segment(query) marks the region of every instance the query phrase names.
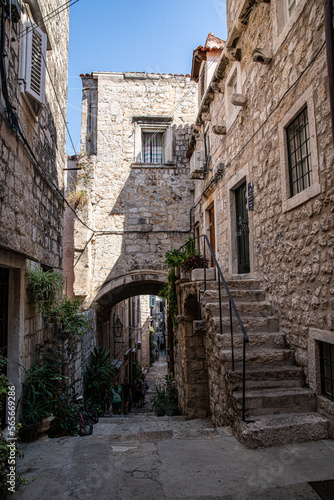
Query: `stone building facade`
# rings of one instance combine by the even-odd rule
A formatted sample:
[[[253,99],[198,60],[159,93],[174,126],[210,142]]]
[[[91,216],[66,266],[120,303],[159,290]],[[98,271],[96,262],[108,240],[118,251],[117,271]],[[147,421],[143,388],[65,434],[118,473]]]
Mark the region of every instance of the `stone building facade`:
[[[320,350],[331,351],[325,362],[326,367],[333,363],[334,336],[333,239],[333,166],[334,162],[326,54],[323,4],[320,0],[291,2],[280,0],[254,2],[250,0],[231,0],[227,2],[228,38],[222,50],[219,62],[202,98],[188,153],[191,175],[195,182],[195,235],[206,234],[210,242],[222,271],[233,287],[242,280],[255,283],[270,305],[270,321],[277,321],[279,334],[285,335],[286,347],[293,352],[295,365],[302,368],[305,378],[305,386],[315,392],[317,410],[334,422],[333,381],[325,368],[321,368]],[[221,368],[225,353],[223,340],[213,328],[214,320],[210,311],[210,296],[207,292],[202,315],[211,326],[202,340],[207,345],[205,358],[210,398],[208,409],[217,423],[228,423],[231,401],[220,399],[226,388],[227,373]],[[179,362],[180,372],[184,370],[183,359]],[[179,306],[186,317],[184,302]],[[197,324],[194,333],[198,332],[202,325]],[[209,63],[203,59],[202,70]],[[212,291],[211,302],[216,300]]]
[[[2,40],[2,58],[1,62],[2,84],[0,104],[0,244],[1,350],[9,359],[7,375],[16,386],[18,396],[20,377],[18,362],[28,367],[35,344],[43,341],[49,334],[44,323],[36,313],[35,307],[27,299],[25,287],[25,272],[31,266],[40,266],[44,269],[60,270],[62,266],[63,196],[63,170],[67,164],[65,159],[68,43],[69,12],[64,10],[44,24],[43,17],[61,6],[61,0],[30,0],[25,2],[7,2],[7,7],[3,7],[2,26],[5,22],[5,36]]]
[[[98,335],[100,335],[102,318],[109,315],[112,307],[129,297],[148,294],[157,295],[166,278],[166,270],[164,266],[165,252],[183,244],[191,229],[190,212],[193,202],[194,183],[189,174],[186,153],[196,113],[197,97],[197,84],[191,81],[190,76],[140,73],[118,73],[106,72],[82,75],[83,91],[82,111],[81,154],[77,161],[79,169],[74,193],[81,222],[76,220],[74,226],[74,293],[84,297],[88,307],[96,300],[99,305]]]

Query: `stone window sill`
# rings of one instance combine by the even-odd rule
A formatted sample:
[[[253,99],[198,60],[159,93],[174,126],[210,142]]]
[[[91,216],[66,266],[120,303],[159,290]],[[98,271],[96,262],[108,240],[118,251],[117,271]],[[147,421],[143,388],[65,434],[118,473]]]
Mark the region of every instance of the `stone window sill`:
[[[304,203],[310,199],[320,194],[321,190],[321,186],[317,183],[302,191],[291,198],[287,200],[283,201],[282,209],[284,213],[291,210]]]
[[[138,163],[133,163],[131,164],[131,168],[170,168],[174,169],[176,168],[176,164],[174,163],[161,163],[157,164],[149,163],[140,163],[136,162]]]

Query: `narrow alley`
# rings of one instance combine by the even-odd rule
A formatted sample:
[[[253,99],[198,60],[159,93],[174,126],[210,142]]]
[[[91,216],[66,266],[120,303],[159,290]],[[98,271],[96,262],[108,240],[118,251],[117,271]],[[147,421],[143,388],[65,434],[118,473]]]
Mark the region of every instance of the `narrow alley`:
[[[162,384],[166,371],[166,362],[163,353],[147,373],[147,380],[150,388],[146,404],[140,414],[136,408],[127,416],[101,418],[92,435],[85,437],[64,437],[53,439],[43,437],[33,443],[21,445],[25,456],[19,467],[22,474],[27,478],[35,478],[29,485],[21,486],[12,498],[25,500],[51,498],[55,500],[70,498],[76,499],[153,500],[199,499],[204,500],[286,500],[305,499],[310,500],[329,499],[334,497],[319,496],[308,483],[312,481],[325,481],[332,478],[332,466],[334,458],[334,442],[330,440],[280,446],[265,449],[247,450],[235,438],[228,427],[215,429],[209,419],[186,420],[182,417],[156,417],[151,411],[149,399],[154,392],[154,386]]]

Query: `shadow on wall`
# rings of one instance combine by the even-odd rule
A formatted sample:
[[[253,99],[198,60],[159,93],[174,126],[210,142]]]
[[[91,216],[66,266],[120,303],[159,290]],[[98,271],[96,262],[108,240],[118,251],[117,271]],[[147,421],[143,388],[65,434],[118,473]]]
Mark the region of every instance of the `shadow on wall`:
[[[168,165],[155,166],[142,164],[131,164],[125,183],[112,207],[108,212],[106,198],[99,192],[99,197],[94,206],[94,219],[96,228],[105,232],[96,235],[94,246],[94,283],[100,283],[95,299],[103,306],[111,306],[130,296],[148,294],[158,295],[159,291],[166,280],[166,269],[164,265],[166,251],[181,246],[190,232],[190,212],[193,202],[193,181],[190,179],[185,157],[185,138],[189,135],[190,125],[173,127],[175,151],[177,163]],[[86,274],[84,267],[85,259],[83,259],[80,270],[76,270],[77,276],[81,270]],[[184,149],[178,153],[181,144]],[[105,271],[110,268],[107,277]],[[114,231],[108,231],[111,226]],[[106,190],[110,196],[112,192]]]

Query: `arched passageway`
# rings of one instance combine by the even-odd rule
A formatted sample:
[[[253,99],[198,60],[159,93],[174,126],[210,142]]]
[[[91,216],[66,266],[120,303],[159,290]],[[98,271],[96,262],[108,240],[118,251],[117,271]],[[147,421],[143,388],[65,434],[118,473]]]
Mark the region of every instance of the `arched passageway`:
[[[109,350],[110,356],[116,371],[116,377],[122,384],[127,378],[132,386],[133,396],[135,396],[136,381],[141,373],[147,374],[151,366],[157,359],[159,353],[165,358],[166,334],[166,307],[165,300],[157,297],[166,280],[166,273],[162,271],[142,270],[137,270],[106,281],[101,287],[96,295],[95,301],[98,305],[96,314],[97,322],[97,342],[98,346]],[[141,401],[134,397],[136,411],[140,411]],[[146,400],[145,410],[152,409],[149,404],[150,396]],[[151,380],[151,390],[156,386]],[[164,369],[167,374],[167,367],[166,362]]]

